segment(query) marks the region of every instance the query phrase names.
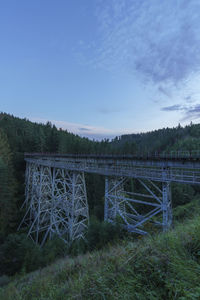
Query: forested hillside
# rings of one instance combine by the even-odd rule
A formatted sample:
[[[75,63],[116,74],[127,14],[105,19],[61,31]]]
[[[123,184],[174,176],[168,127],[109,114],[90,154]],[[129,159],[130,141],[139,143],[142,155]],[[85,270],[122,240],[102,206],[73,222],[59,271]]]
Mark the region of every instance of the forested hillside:
[[[130,238],[124,240],[120,240],[114,245],[105,247],[104,249],[76,257],[67,257],[59,260],[55,263],[41,270],[26,275],[22,275],[0,290],[0,299],[5,300],[29,300],[33,299],[41,300],[46,299],[51,300],[74,299],[92,299],[96,300],[107,299],[159,300],[186,299],[191,300],[200,299],[200,274],[199,270],[200,258],[200,199],[198,198],[186,205],[175,208],[175,220],[176,224],[175,229],[163,234],[156,234],[140,239],[134,240]]]
[[[26,238],[26,232],[22,231],[18,232],[17,228],[24,212],[19,210],[24,200],[24,175],[25,169],[24,152],[84,153],[97,154],[103,153],[114,154],[128,154],[169,151],[174,150],[200,150],[200,124],[191,124],[183,128],[180,125],[175,128],[166,128],[146,133],[125,135],[117,137],[110,141],[106,139],[101,141],[92,141],[86,138],[82,138],[69,132],[66,130],[58,129],[49,122],[45,125],[31,122],[26,119],[21,119],[1,112],[0,117],[0,253],[1,257],[0,266],[0,275],[13,275],[19,272],[28,272],[47,265],[52,262],[57,258],[65,256],[67,253],[74,255],[101,248],[107,243],[121,238],[123,234],[117,227],[102,223],[103,215],[104,179],[98,175],[86,175],[87,191],[90,210],[91,225],[87,234],[88,241],[87,244],[81,243],[73,245],[69,250],[63,242],[57,239],[50,241],[41,249]],[[173,206],[181,205],[189,203],[193,198],[199,194],[199,187],[174,184],[172,190]]]
[[[123,135],[120,137],[114,139],[111,143],[112,147],[118,149],[122,149],[126,153],[135,153],[133,152],[143,153],[154,152],[154,151],[158,152],[176,150],[200,150],[200,124],[191,124],[182,128],[180,124],[174,128],[165,128],[145,133]]]

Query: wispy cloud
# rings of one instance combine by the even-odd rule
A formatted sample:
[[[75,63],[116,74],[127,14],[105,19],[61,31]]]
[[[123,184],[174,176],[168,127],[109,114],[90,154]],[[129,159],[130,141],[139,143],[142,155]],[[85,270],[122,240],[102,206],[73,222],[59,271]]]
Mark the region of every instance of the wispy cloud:
[[[79,131],[88,132],[86,131],[91,131],[91,129],[84,127],[78,128]]]
[[[174,105],[161,108],[161,111],[180,111],[185,110],[185,107],[179,104],[176,104]]]
[[[183,121],[200,120],[200,105],[195,105],[195,106],[187,108],[186,110],[185,108],[185,113],[182,119],[181,120]]]
[[[192,105],[183,105],[177,104],[175,105],[169,106],[161,108],[162,111],[171,112],[182,112],[182,117],[180,121],[185,121],[200,120],[200,104]]]
[[[98,127],[81,124],[77,123],[73,123],[64,121],[53,120],[49,120],[41,118],[32,118],[29,118],[31,121],[45,124],[48,120],[58,128],[62,128],[62,129],[72,133],[77,134],[83,137],[86,137],[91,139],[100,140],[105,138],[109,138],[110,139],[123,134],[132,133],[132,132],[124,130],[119,131],[115,130],[108,129],[103,127]]]
[[[94,48],[96,58],[91,63],[97,67],[102,67],[114,70],[123,70],[134,73],[140,74],[145,78],[157,84],[164,83],[177,84],[196,72],[200,69],[200,17],[199,19],[200,4],[200,0],[169,0],[165,1],[155,0],[142,0],[138,1],[134,0],[111,0],[107,1],[99,0],[96,15],[99,25],[99,42]]]
[[[191,102],[192,100],[192,96],[190,95],[188,95],[184,97],[184,100],[188,101],[186,102]]]
[[[125,110],[125,108],[120,108],[122,109],[118,108],[113,107],[115,108],[111,108],[101,107],[103,108],[98,108],[97,111],[98,113],[105,114],[111,114],[121,112]]]
[[[171,97],[171,93],[168,89],[163,87],[164,86],[159,86],[158,89],[159,92],[163,94],[163,95],[168,97],[169,99]]]

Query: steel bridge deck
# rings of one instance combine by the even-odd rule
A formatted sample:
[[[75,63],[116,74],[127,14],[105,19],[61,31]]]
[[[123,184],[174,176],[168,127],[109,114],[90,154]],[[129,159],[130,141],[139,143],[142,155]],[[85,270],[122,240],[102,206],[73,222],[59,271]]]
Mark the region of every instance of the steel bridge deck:
[[[156,181],[169,182],[173,182],[189,184],[200,184],[200,160],[196,158],[165,158],[159,157],[145,158],[139,157],[139,158],[128,156],[111,156],[105,155],[101,156],[89,155],[78,155],[40,154],[30,154],[26,153],[25,158],[26,162],[39,164],[44,166],[60,168],[75,171],[81,171],[83,172],[100,174],[106,176],[120,176],[145,179]]]

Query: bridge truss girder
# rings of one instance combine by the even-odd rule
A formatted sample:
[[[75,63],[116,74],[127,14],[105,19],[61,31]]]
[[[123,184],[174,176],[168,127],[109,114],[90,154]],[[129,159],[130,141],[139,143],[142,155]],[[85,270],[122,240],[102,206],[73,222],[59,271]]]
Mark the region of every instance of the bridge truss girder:
[[[162,213],[162,222],[154,221],[155,225],[161,225],[164,232],[171,226],[172,220],[171,193],[170,182],[163,182],[161,187],[157,184],[149,180],[138,179],[141,185],[146,192],[145,194],[136,192],[130,192],[123,190],[126,184],[129,179],[125,177],[106,177],[105,184],[105,197],[104,220],[110,222],[115,223],[118,217],[120,219],[120,223],[122,222],[124,228],[131,232],[135,232],[141,234],[146,234],[147,232],[141,229],[145,223],[151,220],[155,216]]]
[[[69,171],[59,168],[53,168],[32,163],[27,163],[26,174],[26,180],[25,201],[23,206],[26,210],[25,215],[19,227],[25,226],[29,228],[28,235],[36,243],[43,245],[47,239],[51,239],[55,234],[66,242],[69,243],[76,239],[84,238],[84,232],[88,225],[89,216],[88,211],[87,197],[86,190],[84,173],[76,171]]]

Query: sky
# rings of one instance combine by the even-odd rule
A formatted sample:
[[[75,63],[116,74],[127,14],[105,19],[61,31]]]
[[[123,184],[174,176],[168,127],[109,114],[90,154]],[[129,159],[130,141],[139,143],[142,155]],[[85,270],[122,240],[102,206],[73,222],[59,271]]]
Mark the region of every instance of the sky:
[[[144,132],[165,127],[173,127],[179,124],[183,126],[191,122],[200,124],[200,0],[194,0],[12,0],[0,0],[0,111],[8,113],[37,122],[45,123],[49,120],[59,128],[66,129],[71,132],[94,139],[112,138],[122,134]]]

